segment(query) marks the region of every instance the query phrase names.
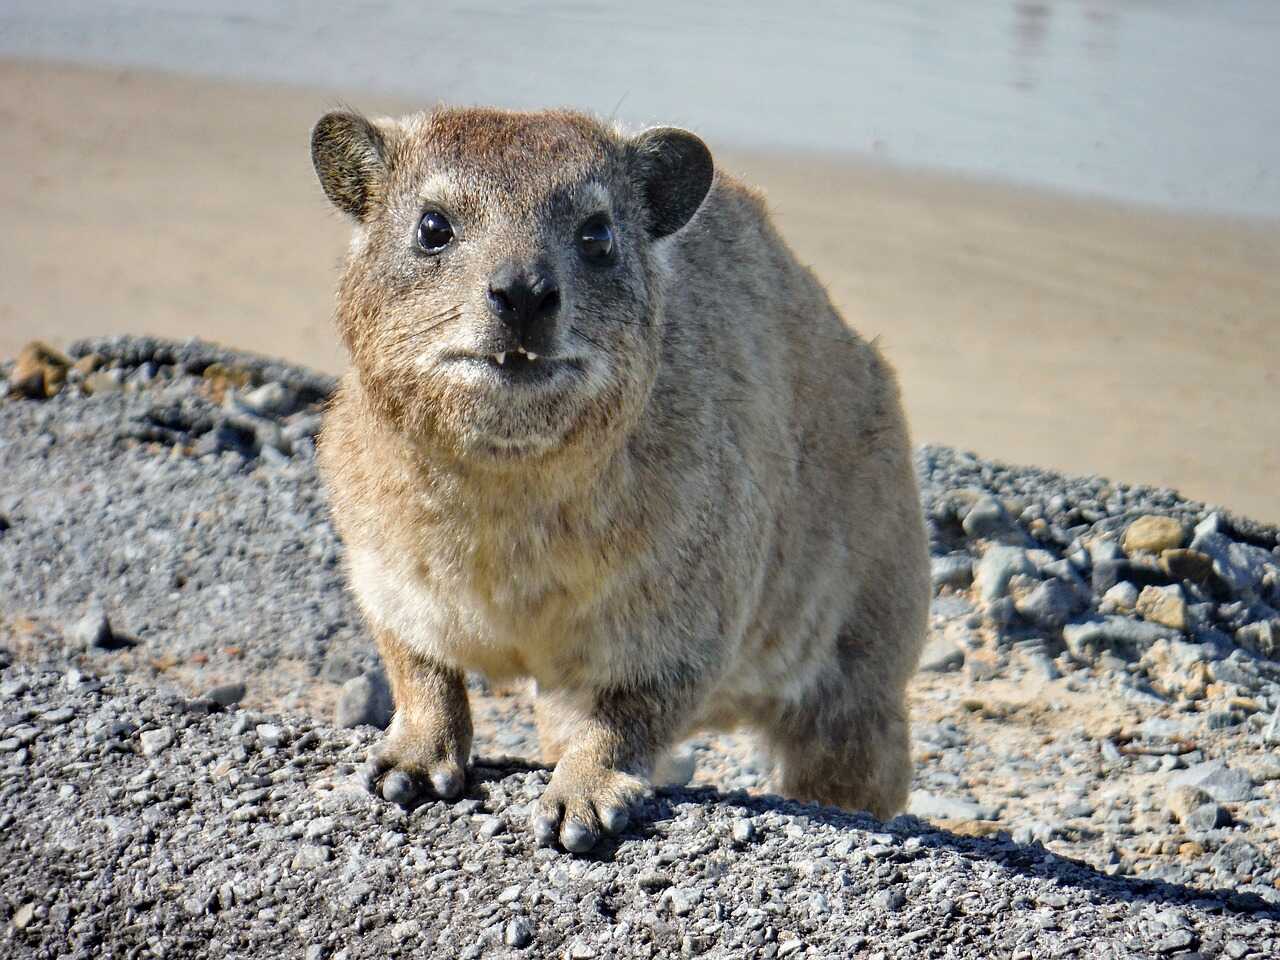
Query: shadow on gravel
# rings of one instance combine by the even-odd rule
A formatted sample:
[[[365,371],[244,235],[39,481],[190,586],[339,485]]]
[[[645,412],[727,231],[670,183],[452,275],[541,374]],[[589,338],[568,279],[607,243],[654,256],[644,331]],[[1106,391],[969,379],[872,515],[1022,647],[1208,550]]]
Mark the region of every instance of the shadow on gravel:
[[[727,795],[712,787],[660,788],[645,804],[630,827],[616,838],[604,837],[593,850],[579,859],[611,864],[631,841],[660,837],[662,824],[678,817],[677,805],[690,803],[708,807],[733,808],[743,816],[755,817],[771,813],[801,817],[839,829],[892,837],[892,845],[857,837],[852,850],[876,848],[875,859],[880,862],[904,862],[914,859],[919,849],[937,850],[948,849],[968,860],[983,860],[1020,875],[1051,880],[1063,887],[1088,892],[1096,901],[1194,904],[1198,909],[1243,914],[1267,914],[1280,918],[1280,905],[1272,904],[1257,895],[1226,888],[1195,887],[1161,880],[1103,873],[1086,863],[1055,854],[1039,844],[1017,844],[1001,833],[989,838],[960,836],[908,814],[885,823],[867,814],[801,803],[775,795],[750,795],[738,790]],[[509,756],[477,757],[468,777],[467,798],[484,799],[479,784],[519,773],[553,770],[551,766]],[[919,848],[907,849],[904,845],[911,837],[919,840]]]
[[[693,803],[737,808],[746,817],[773,812],[795,816],[835,827],[892,836],[894,841],[875,858],[882,862],[904,862],[913,859],[917,851],[902,847],[909,838],[917,838],[922,849],[949,849],[968,860],[985,860],[1017,874],[1052,880],[1065,889],[1073,888],[1090,894],[1096,901],[1194,904],[1198,909],[1243,914],[1266,914],[1280,918],[1280,905],[1271,904],[1258,895],[1229,889],[1195,887],[1154,879],[1106,874],[1085,863],[1055,854],[1038,844],[1021,845],[999,835],[987,839],[956,835],[911,815],[902,815],[887,823],[868,815],[800,803],[774,795],[723,794],[711,787],[660,791],[649,801],[642,822],[618,839],[593,851],[591,859],[612,860],[613,852],[633,837],[652,835],[652,825],[676,817],[676,803]],[[860,837],[862,847],[872,846]]]

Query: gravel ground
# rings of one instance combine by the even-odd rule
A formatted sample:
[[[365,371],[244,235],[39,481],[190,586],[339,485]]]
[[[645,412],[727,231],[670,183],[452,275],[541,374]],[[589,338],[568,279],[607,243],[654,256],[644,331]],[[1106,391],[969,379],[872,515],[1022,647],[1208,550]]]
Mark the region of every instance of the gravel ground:
[[[460,956],[852,956],[1020,957],[1275,956],[1280,949],[1280,915],[1254,895],[1109,876],[1031,845],[953,835],[908,816],[890,822],[740,793],[670,790],[649,804],[645,824],[583,859],[535,848],[523,826],[528,806],[549,779],[546,771],[496,760],[477,764],[468,798],[452,804],[433,802],[408,812],[372,799],[349,776],[373,737],[372,731],[337,731],[301,718],[282,720],[162,693],[119,676],[100,681],[80,671],[39,670],[22,665],[3,670],[7,762],[0,770],[0,872],[10,922],[0,943],[15,956],[309,957]]]
[[[738,737],[708,737],[688,744],[690,791],[660,791],[649,824],[586,860],[529,848],[520,818],[547,774],[522,762],[480,760],[470,804],[430,804],[409,814],[358,796],[345,777],[388,714],[385,680],[341,579],[340,554],[314,473],[313,438],[331,380],[298,368],[202,344],[118,337],[73,345],[71,370],[57,357],[28,356],[0,368],[0,915],[0,955],[241,956],[415,953],[622,956],[705,952],[713,956],[1163,956],[1280,956],[1280,541],[1276,530],[1163,491],[996,464],[941,447],[922,448],[918,460],[934,556],[934,632],[912,692],[917,773],[910,814],[887,824],[768,797],[769,765]],[[526,695],[471,682],[480,758],[537,756]]]

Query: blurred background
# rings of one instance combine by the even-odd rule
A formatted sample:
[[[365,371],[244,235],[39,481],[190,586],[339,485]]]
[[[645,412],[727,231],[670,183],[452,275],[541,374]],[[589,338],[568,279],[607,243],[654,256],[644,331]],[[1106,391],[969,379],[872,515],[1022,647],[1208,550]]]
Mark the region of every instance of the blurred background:
[[[1164,486],[1276,523],[1280,512],[1280,2],[1264,0],[850,0],[784,4],[761,2],[373,2],[337,4],[235,0],[7,0],[0,8],[0,213],[0,356],[38,336],[58,345],[80,336],[114,332],[195,335],[337,371],[345,362],[330,326],[331,300],[348,230],[317,187],[307,154],[310,124],[335,105],[391,114],[445,102],[578,107],[634,125],[676,122],[702,134],[723,165],[763,188],[784,236],[826,284],[851,325],[881,345],[900,373],[916,439],[956,445],[995,458]]]

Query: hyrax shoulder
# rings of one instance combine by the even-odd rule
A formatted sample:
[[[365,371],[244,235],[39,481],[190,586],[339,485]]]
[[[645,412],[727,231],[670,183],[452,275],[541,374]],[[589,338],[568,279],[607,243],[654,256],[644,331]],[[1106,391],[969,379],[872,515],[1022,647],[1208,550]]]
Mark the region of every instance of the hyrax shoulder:
[[[908,438],[893,374],[877,351],[843,324],[822,288],[780,239],[758,197],[715,167],[706,146],[690,133],[666,127],[628,136],[575,113],[442,109],[392,122],[330,113],[314,128],[313,159],[326,194],[356,225],[339,293],[336,323],[353,362],[325,423],[320,460],[349,557],[350,579],[388,665],[398,709],[393,725],[367,771],[371,786],[404,803],[427,790],[449,795],[462,787],[472,734],[462,672],[536,679],[543,749],[559,763],[533,821],[538,838],[580,851],[623,826],[661,751],[700,727],[742,727],[756,732],[780,762],[780,789],[791,795],[890,815],[905,801],[910,771],[904,690],[926,630],[927,557]]]

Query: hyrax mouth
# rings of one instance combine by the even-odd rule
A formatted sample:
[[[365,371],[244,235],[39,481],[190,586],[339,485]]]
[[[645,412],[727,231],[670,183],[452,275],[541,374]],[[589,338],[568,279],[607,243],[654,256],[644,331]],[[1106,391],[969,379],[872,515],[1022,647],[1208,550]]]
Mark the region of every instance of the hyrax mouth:
[[[561,380],[563,375],[581,370],[581,363],[573,358],[553,358],[520,347],[515,350],[498,352],[473,358],[472,363],[483,365],[490,378],[504,385],[535,386]]]
[[[491,363],[498,367],[504,368],[509,372],[514,373],[523,371],[539,362],[539,355],[533,352],[528,351],[523,347],[519,347],[516,352],[501,352],[494,354],[489,357]],[[541,361],[544,365],[552,361],[545,360]]]

